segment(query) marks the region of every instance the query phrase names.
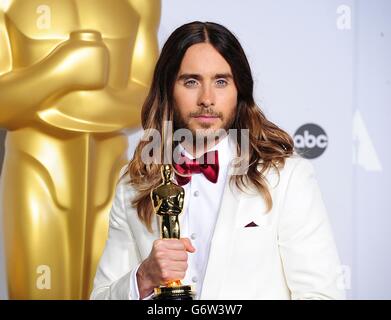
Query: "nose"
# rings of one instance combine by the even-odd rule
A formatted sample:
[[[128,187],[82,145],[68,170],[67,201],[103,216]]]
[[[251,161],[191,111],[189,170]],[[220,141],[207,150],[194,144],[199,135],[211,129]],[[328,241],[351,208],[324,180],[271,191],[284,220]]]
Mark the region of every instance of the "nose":
[[[202,107],[209,108],[207,107],[214,106],[215,103],[214,98],[214,93],[212,88],[208,85],[203,85],[199,97],[198,105]]]

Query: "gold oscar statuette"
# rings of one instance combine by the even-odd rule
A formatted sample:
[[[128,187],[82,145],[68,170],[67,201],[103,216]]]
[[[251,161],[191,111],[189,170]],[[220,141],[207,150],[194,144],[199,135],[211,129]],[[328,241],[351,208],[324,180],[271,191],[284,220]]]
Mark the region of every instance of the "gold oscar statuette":
[[[140,127],[140,109],[148,92],[155,64],[159,53],[157,35],[160,18],[160,0],[101,0],[97,1],[79,0],[66,1],[50,0],[0,0],[0,127],[7,129],[4,159],[0,182],[0,216],[2,220],[0,234],[3,239],[9,299],[54,299],[89,299],[97,266],[106,242],[110,210],[117,180],[121,169],[128,161],[128,131]]]
[[[170,165],[162,165],[161,169],[163,181],[163,183],[151,191],[151,198],[155,214],[159,215],[161,219],[161,238],[166,239],[170,238],[179,239],[180,237],[180,228],[178,216],[182,213],[183,209],[185,193],[183,188],[172,181],[172,169]],[[154,289],[154,300],[194,300],[195,293],[191,285],[182,285],[181,281],[174,279],[159,287]]]

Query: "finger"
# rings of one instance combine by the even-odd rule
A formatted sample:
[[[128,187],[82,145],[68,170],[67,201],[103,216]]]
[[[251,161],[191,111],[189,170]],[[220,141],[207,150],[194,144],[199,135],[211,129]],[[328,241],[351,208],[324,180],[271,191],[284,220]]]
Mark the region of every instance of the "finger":
[[[179,261],[175,261],[170,263],[167,268],[167,271],[172,272],[186,272],[188,266],[187,262]]]
[[[182,261],[186,262],[188,259],[188,255],[186,251],[182,250],[181,251],[177,250],[171,250],[173,251],[168,251],[166,256],[165,257],[172,261]]]
[[[183,244],[184,244],[186,251],[190,252],[192,253],[196,251],[196,250],[192,244],[190,240],[191,239],[186,238],[182,238],[180,239]]]
[[[179,239],[163,239],[165,248],[171,250],[185,250],[185,244]]]
[[[184,245],[180,240],[176,239],[158,239],[160,240],[156,240],[154,244],[154,248],[158,250],[185,250],[185,246]]]

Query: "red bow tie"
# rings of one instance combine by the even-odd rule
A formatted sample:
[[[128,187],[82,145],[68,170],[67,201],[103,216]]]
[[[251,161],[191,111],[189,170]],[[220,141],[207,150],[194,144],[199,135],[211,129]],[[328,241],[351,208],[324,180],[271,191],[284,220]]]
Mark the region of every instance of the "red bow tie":
[[[216,183],[218,179],[219,167],[218,158],[218,154],[217,150],[206,153],[200,157],[195,159],[190,159],[183,155],[180,157],[184,160],[182,164],[173,163],[173,165],[177,171],[181,174],[189,175],[195,173],[203,173],[206,178],[213,183]],[[181,186],[186,184],[191,181],[191,176],[187,176],[183,177],[176,174],[176,180]]]

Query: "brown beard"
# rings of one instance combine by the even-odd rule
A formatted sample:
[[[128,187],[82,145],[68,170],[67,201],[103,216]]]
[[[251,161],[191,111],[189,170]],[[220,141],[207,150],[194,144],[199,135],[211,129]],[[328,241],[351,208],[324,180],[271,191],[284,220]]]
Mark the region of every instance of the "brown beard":
[[[203,115],[215,116],[221,119],[223,126],[221,129],[228,131],[232,126],[235,120],[236,112],[237,108],[234,109],[232,113],[228,115],[227,119],[225,120],[223,113],[219,112],[215,112],[209,108],[208,109],[197,111],[199,112],[192,112],[188,114],[188,118],[191,118]],[[179,111],[177,106],[174,106],[174,130],[185,128],[191,130],[194,139],[196,136],[196,132],[190,128],[187,120],[183,118]],[[201,125],[202,129],[209,129],[212,124],[204,123]]]
[[[201,110],[197,112],[193,112],[189,113],[187,117],[188,119],[199,116],[204,115],[208,115],[215,116],[221,119],[223,125],[222,128],[218,128],[213,130],[213,131],[200,134],[199,129],[195,130],[190,129],[188,122],[185,118],[183,118],[177,108],[174,107],[174,125],[173,123],[174,130],[185,128],[191,131],[193,144],[193,150],[199,150],[200,146],[205,150],[210,149],[208,148],[218,143],[221,137],[216,131],[223,129],[228,136],[228,131],[232,126],[235,120],[236,110],[237,108],[234,109],[232,113],[228,115],[227,120],[224,119],[224,115],[220,112],[220,113],[215,112],[209,108],[205,110]],[[207,123],[201,123],[201,129],[209,129],[212,125]]]

